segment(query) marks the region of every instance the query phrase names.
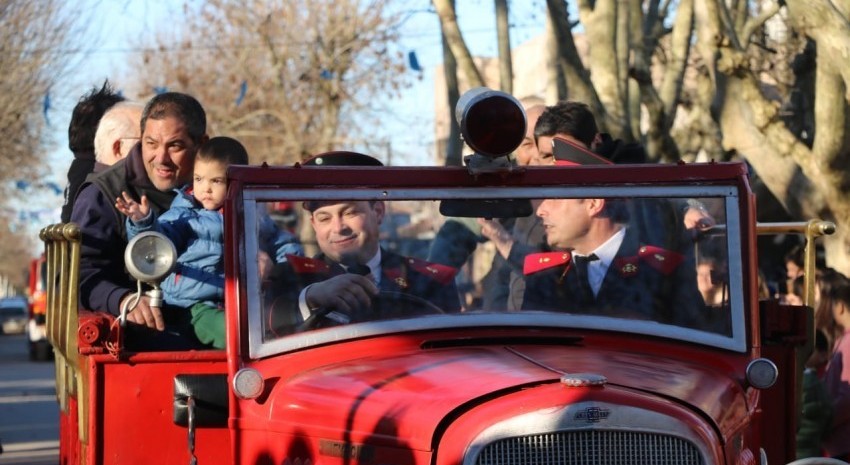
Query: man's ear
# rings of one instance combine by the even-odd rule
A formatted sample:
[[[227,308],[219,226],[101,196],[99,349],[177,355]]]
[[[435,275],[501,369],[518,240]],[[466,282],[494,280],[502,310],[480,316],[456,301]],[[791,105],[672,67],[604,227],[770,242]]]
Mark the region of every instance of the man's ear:
[[[590,216],[599,216],[602,211],[603,211],[605,207],[606,201],[605,199],[585,199],[586,205],[587,210]]]
[[[113,141],[112,148],[112,153],[114,158],[118,159],[122,158],[121,153],[121,139],[115,139],[117,140]]]
[[[378,224],[381,224],[385,213],[385,205],[383,201],[376,201],[372,207],[376,214],[378,222]]]

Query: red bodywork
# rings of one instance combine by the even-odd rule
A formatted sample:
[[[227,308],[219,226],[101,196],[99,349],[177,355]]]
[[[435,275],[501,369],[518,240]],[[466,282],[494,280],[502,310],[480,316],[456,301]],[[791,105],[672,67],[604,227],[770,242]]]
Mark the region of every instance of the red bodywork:
[[[761,355],[761,324],[756,288],[755,213],[744,164],[516,169],[512,172],[472,176],[463,168],[231,168],[226,221],[226,279],[227,351],[127,354],[119,359],[103,351],[111,322],[95,315],[81,316],[81,339],[89,341],[79,364],[89,383],[86,440],[70,431],[81,411],[63,414],[63,463],[186,463],[189,459],[187,429],[172,422],[173,377],[181,373],[226,373],[229,387],[236,371],[253,367],[265,378],[265,390],[257,399],[241,400],[228,388],[229,418],[225,426],[196,429],[195,452],[199,463],[276,464],[411,464],[460,465],[481,438],[499,434],[499,428],[527,415],[579,429],[612,428],[628,419],[618,412],[592,417],[614,405],[626,412],[649,412],[647,417],[698,444],[706,463],[755,464],[763,447],[772,464],[793,461],[793,447],[773,448],[771,444],[793,442],[795,414],[763,399],[793,394],[793,379],[781,379],[778,385],[763,392],[748,386],[744,373],[749,362]],[[461,187],[561,186],[602,186],[640,183],[657,186],[689,184],[730,186],[738,192],[742,281],[746,322],[746,351],[738,352],[628,333],[548,328],[446,328],[362,337],[261,358],[249,357],[248,284],[244,278],[244,193],[249,190],[297,189],[316,192],[353,187],[377,188],[442,189]],[[608,378],[605,386],[569,387],[559,382],[563,374],[596,373]],[[788,341],[772,355],[781,373],[794,373],[794,341]]]

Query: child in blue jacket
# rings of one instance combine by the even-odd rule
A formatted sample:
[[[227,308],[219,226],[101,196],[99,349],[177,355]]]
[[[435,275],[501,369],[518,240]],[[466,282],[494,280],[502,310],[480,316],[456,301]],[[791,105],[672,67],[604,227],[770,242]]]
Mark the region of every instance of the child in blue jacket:
[[[190,309],[194,332],[201,342],[217,348],[224,348],[225,321],[222,309],[224,297],[223,207],[227,183],[226,170],[230,164],[248,165],[247,151],[241,143],[229,137],[215,137],[202,145],[197,152],[194,164],[193,184],[179,189],[171,207],[158,218],[151,212],[145,196],[137,203],[125,193],[116,202],[116,208],[127,216],[127,230],[128,240],[141,232],[151,230],[159,231],[171,239],[177,249],[178,257],[175,269],[162,284],[165,304]],[[278,263],[284,262],[287,254],[303,255],[303,249],[294,235],[278,229],[269,216],[262,216],[259,227],[260,248]]]

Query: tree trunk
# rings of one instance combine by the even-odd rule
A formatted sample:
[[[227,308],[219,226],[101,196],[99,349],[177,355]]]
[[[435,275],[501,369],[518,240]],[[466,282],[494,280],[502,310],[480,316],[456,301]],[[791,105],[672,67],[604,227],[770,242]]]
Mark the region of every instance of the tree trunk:
[[[509,12],[507,0],[495,0],[495,5],[497,29],[497,37],[499,53],[500,85],[501,90],[509,94],[513,94],[513,79],[512,60],[510,43],[509,22]]]
[[[476,66],[463,38],[457,22],[453,0],[431,0],[434,6],[440,19],[442,34],[457,63],[458,68],[471,88],[484,86],[483,80]]]
[[[559,64],[566,83],[567,93],[566,98],[588,104],[596,117],[600,132],[612,132],[611,128],[617,128],[617,123],[606,111],[590,79],[590,74],[580,58],[572,36],[568,17],[567,6],[565,0],[547,0],[547,9],[553,25],[553,30],[558,48]]]
[[[443,57],[444,67],[444,78],[446,83],[449,115],[449,132],[445,148],[445,166],[462,166],[462,155],[463,143],[461,140],[459,124],[455,117],[455,109],[460,96],[459,85],[457,75],[457,64],[455,57],[450,48],[445,34],[442,34]],[[443,29],[441,21],[441,31]]]

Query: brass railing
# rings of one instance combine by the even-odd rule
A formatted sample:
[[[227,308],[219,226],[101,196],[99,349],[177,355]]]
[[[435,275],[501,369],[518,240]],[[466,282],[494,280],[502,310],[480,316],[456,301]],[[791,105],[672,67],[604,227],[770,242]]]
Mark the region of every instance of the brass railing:
[[[832,222],[813,219],[807,222],[758,223],[757,227],[758,235],[785,234],[790,233],[803,235],[806,241],[805,246],[804,275],[805,285],[803,299],[804,304],[810,307],[814,305],[815,271],[815,262],[816,253],[814,241],[817,237],[825,235],[832,235],[836,229],[836,225]]]
[[[68,414],[68,397],[76,397],[78,404],[78,419],[79,437],[82,443],[86,443],[88,407],[87,395],[88,391],[87,375],[81,374],[77,340],[78,328],[78,298],[81,233],[79,227],[73,223],[49,225],[41,230],[40,239],[44,242],[47,283],[46,287],[47,299],[46,325],[47,337],[53,347],[55,358],[56,382],[56,392],[61,411]]]

